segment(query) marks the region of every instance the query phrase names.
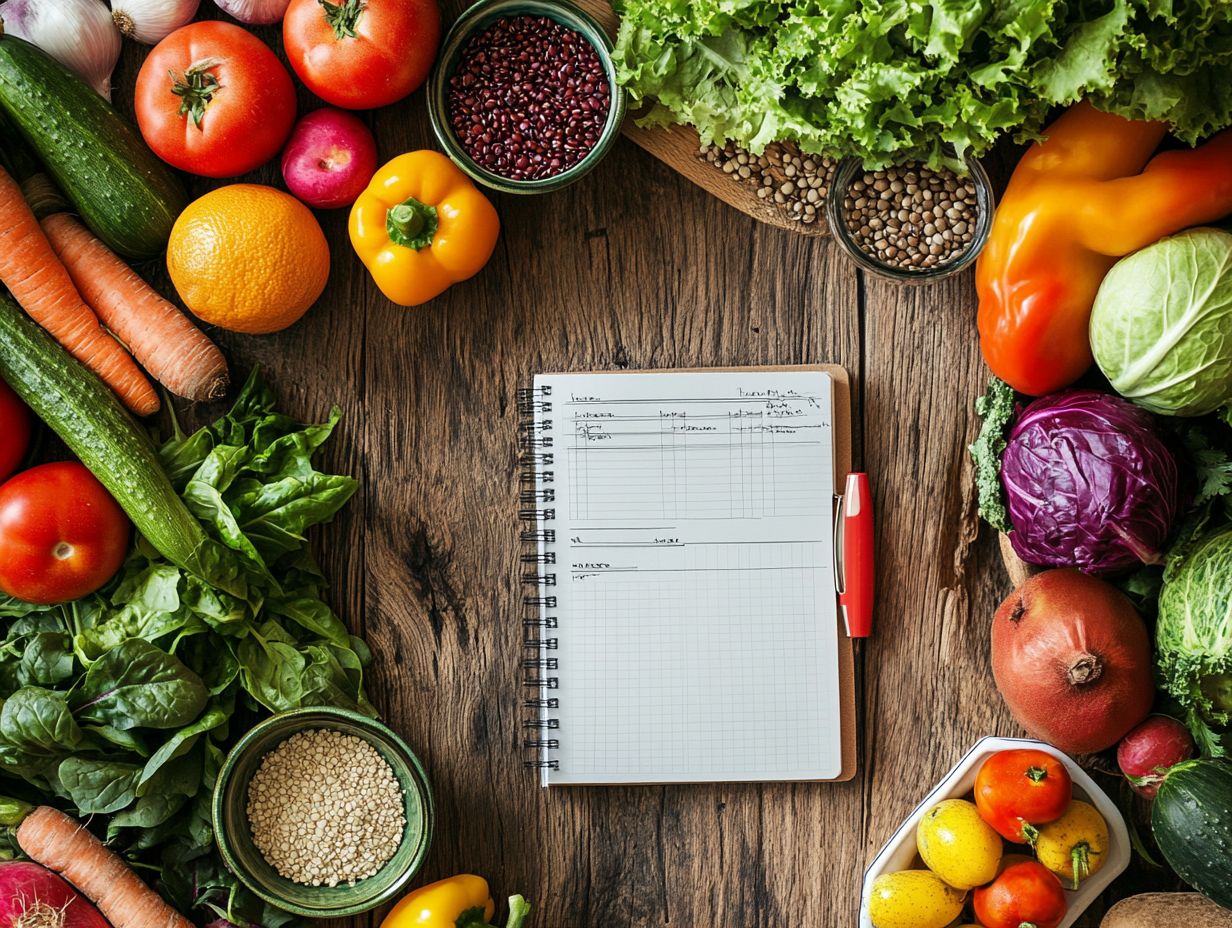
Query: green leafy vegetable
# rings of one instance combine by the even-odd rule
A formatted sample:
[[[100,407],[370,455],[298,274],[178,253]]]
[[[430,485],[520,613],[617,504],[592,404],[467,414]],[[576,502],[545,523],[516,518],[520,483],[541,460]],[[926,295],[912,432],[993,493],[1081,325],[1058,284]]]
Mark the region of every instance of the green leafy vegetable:
[[[179,429],[159,449],[159,460],[211,541],[209,575],[238,578],[243,597],[219,588],[170,562],[139,536],[119,575],[101,592],[72,603],[47,608],[0,597],[0,792],[57,805],[93,820],[117,849],[138,864],[158,871],[157,886],[172,903],[201,923],[222,917],[236,925],[280,928],[296,920],[244,891],[214,853],[208,799],[229,743],[262,714],[312,704],[335,704],[375,715],[362,686],[368,652],[324,602],[325,582],[309,552],[306,531],[332,518],[358,487],[354,479],[318,472],[311,460],[340,418],[336,409],[325,424],[306,426],[275,411],[273,395],[255,375],[245,385],[229,415],[190,435]],[[0,802],[0,825],[8,808]]]
[[[731,140],[756,152],[775,139],[795,141],[806,151],[836,156],[857,155],[871,168],[909,159],[940,163],[946,146],[980,155],[1006,131],[1034,139],[1051,108],[1087,96],[1096,106],[1128,117],[1167,120],[1181,139],[1191,143],[1232,122],[1232,95],[1227,94],[1227,73],[1232,64],[1232,6],[1221,0],[1094,0],[1067,3],[1054,0],[922,0],[913,4],[900,0],[617,0],[621,21],[614,57],[620,81],[637,101],[654,101],[646,124],[686,123],[696,126],[703,141]]]
[[[1002,532],[1009,532],[1012,528],[1007,509],[1001,478],[1001,459],[1007,445],[1007,434],[1015,413],[1016,396],[1014,390],[996,377],[990,377],[986,394],[976,400],[975,409],[983,421],[978,437],[969,449],[973,459],[980,515],[994,528]]]

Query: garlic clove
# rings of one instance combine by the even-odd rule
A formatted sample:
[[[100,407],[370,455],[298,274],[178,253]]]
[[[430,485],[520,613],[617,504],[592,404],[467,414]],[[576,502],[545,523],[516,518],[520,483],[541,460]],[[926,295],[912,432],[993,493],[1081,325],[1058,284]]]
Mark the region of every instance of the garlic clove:
[[[112,18],[116,26],[123,35],[143,44],[154,45],[177,29],[189,23],[195,17],[201,0],[111,0]]]

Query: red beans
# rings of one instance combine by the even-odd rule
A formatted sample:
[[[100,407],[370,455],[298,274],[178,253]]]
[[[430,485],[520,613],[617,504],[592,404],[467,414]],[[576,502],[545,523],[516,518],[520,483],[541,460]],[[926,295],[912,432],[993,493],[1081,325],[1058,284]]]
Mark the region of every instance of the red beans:
[[[598,143],[611,106],[610,89],[599,54],[581,34],[547,17],[521,16],[499,20],[471,38],[463,49],[449,85],[449,121],[463,149],[481,166],[511,180],[535,180],[555,176],[577,165]]]

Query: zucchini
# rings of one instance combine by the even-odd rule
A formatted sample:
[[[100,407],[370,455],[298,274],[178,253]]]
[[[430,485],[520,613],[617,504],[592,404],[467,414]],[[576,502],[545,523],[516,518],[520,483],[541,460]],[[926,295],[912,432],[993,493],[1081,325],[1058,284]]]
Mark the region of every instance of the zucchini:
[[[203,528],[178,495],[163,468],[149,435],[135,422],[109,388],[100,379],[57,345],[42,329],[30,320],[7,294],[0,290],[0,376],[59,436],[114,497],[144,537],[170,562],[241,598],[247,591],[226,551],[207,536]]]
[[[164,252],[174,222],[186,203],[185,192],[172,172],[154,155],[114,108],[74,73],[34,45],[18,37],[6,34],[0,19],[0,109],[9,116],[87,224],[114,252],[133,260],[151,259]]]
[[[1232,909],[1232,765],[1226,761],[1205,759],[1185,762],[1170,768],[1153,804],[1151,819],[1155,838],[1167,862],[1185,882],[1220,906]]]

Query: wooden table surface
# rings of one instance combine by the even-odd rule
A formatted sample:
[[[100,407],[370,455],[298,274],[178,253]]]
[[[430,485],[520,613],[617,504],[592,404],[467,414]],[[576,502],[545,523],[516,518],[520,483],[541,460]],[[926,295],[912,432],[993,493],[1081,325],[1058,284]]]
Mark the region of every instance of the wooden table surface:
[[[519,890],[535,903],[537,928],[847,928],[854,925],[862,871],[877,849],[936,780],[982,735],[1020,733],[993,689],[987,659],[990,614],[1008,588],[990,532],[978,530],[965,445],[974,437],[973,401],[985,379],[975,333],[976,300],[970,273],[936,285],[899,287],[855,271],[832,242],[795,236],[758,223],[714,200],[624,139],[593,174],[563,192],[541,197],[499,197],[502,238],[487,269],[422,309],[401,309],[383,298],[348,245],[344,211],[321,214],[334,259],[328,290],[307,317],[286,332],[261,338],[214,332],[232,360],[236,382],[255,363],[264,368],[289,413],[320,419],[337,403],[346,416],[324,456],[328,465],[359,477],[364,489],[316,540],[337,608],[373,646],[369,688],[384,716],[424,758],[435,786],[439,815],[425,881],[468,870],[488,877],[498,898]],[[790,784],[544,789],[522,765],[519,661],[523,658],[518,550],[515,391],[540,370],[702,367],[815,362],[841,363],[853,374],[856,465],[870,472],[879,513],[877,630],[862,659],[859,774],[842,785]],[[369,116],[383,158],[434,144],[422,92]],[[126,113],[143,50],[126,42],[115,100]],[[166,274],[156,266],[143,269],[170,296]],[[244,179],[280,184],[275,167]],[[281,53],[278,29],[257,30]],[[301,110],[320,105],[301,88]],[[197,179],[194,193],[217,185]]]

